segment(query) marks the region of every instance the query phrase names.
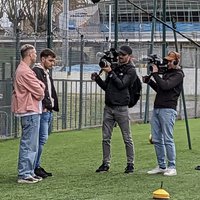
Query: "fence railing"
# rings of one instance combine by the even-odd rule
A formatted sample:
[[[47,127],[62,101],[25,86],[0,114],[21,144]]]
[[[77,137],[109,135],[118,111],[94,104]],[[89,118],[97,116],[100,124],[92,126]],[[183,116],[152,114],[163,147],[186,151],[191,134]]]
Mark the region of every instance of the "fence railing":
[[[92,127],[101,126],[102,122],[104,103],[104,91],[94,82],[90,80],[74,80],[58,79],[54,79],[54,84],[58,95],[59,105],[60,109],[58,113],[54,111],[53,126],[53,132],[72,130]],[[11,104],[12,84],[12,80],[1,80],[0,83],[0,138],[9,138],[16,137],[20,136],[21,130],[20,131],[19,119],[14,116],[11,112]],[[186,76],[185,78],[184,85],[186,108],[188,118],[195,118],[200,117],[200,90],[195,90],[194,85],[199,85],[199,80],[197,83],[192,77],[195,71],[194,69],[185,69],[184,71]],[[146,97],[146,84],[143,84],[142,89],[142,96],[140,100],[137,105],[130,109],[130,116],[132,121],[143,121],[146,111],[145,109],[147,100]],[[152,111],[155,94],[154,90],[150,90],[148,103],[149,102],[148,109],[149,107],[149,120]],[[185,115],[184,116],[183,102],[181,96],[177,108],[179,118],[184,119]],[[140,77],[144,72],[138,73]]]
[[[85,80],[81,82],[78,80],[61,80],[56,79],[54,81],[58,96],[59,106],[60,109],[58,113],[54,112],[53,127],[52,131],[58,131],[79,129],[100,126],[102,121],[102,116],[104,101],[104,93],[96,84],[96,83],[89,80]],[[0,127],[0,138],[7,138],[20,136],[20,132],[19,119],[14,116],[11,112],[11,101],[12,81],[2,81],[1,79],[0,86]]]
[[[78,80],[54,80],[55,86],[57,91],[59,102],[60,111],[58,113],[54,113],[54,117],[53,130],[64,130],[79,129],[87,127],[98,126],[101,124],[102,118],[102,114],[104,99],[104,93],[94,82],[87,80],[82,81],[82,83]]]

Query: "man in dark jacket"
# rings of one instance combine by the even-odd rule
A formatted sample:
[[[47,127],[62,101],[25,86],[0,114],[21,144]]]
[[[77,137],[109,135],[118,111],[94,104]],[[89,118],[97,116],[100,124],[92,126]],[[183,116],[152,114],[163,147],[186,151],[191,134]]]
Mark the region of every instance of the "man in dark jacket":
[[[182,90],[184,74],[182,70],[179,65],[180,61],[180,54],[171,50],[165,58],[168,62],[167,66],[167,70],[161,75],[159,74],[159,70],[157,66],[153,64],[152,76],[154,80],[150,79],[148,75],[143,77],[143,82],[146,83],[156,91],[156,95],[154,103],[154,107],[151,120],[151,125],[152,141],[154,145],[157,158],[158,167],[147,172],[149,174],[157,174],[161,173],[166,176],[173,176],[177,174],[176,167],[176,153],[174,140],[173,135],[173,131],[176,118],[177,114],[176,108],[178,99]]]
[[[91,77],[105,92],[105,105],[103,119],[102,134],[102,138],[103,158],[102,165],[95,172],[106,172],[109,170],[110,166],[111,155],[110,151],[112,132],[116,122],[120,127],[125,145],[127,160],[127,165],[125,169],[125,173],[133,173],[134,169],[134,146],[131,133],[130,126],[130,120],[128,106],[130,98],[128,87],[136,80],[136,72],[134,67],[132,63],[132,49],[128,46],[121,46],[119,50],[119,54],[118,58],[119,64],[114,68],[108,64],[102,70],[108,74],[105,81],[101,79],[101,78],[97,73],[93,73]]]
[[[41,156],[43,149],[44,144],[47,142],[48,136],[50,134],[53,117],[53,110],[58,112],[59,111],[57,94],[56,93],[52,78],[49,73],[49,72],[55,64],[56,54],[50,49],[45,49],[40,53],[40,57],[41,63],[33,68],[33,70],[36,74],[37,78],[42,81],[45,85],[45,96],[43,100],[42,101],[42,113],[40,122],[39,139],[39,145],[38,154],[35,166],[35,174],[40,177],[45,178],[49,176],[52,176],[52,173],[46,172],[40,165],[41,160]]]

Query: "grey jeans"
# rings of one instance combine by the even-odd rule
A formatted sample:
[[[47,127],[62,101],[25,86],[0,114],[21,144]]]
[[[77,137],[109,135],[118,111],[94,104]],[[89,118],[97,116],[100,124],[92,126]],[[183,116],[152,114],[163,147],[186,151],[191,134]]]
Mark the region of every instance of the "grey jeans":
[[[108,107],[110,106],[105,106],[104,110],[104,114],[102,130],[102,138],[103,158],[103,163],[111,164],[110,163],[111,155],[110,150],[111,144],[111,140],[113,128],[116,122],[119,126],[121,130],[122,135],[125,146],[127,159],[127,163],[134,163],[134,146],[131,133],[130,126],[130,120],[128,106],[116,106]]]

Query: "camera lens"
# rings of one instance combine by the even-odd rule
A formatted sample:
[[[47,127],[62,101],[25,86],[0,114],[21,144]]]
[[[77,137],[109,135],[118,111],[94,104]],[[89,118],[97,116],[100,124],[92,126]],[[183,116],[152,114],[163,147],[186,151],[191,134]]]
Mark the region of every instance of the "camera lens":
[[[105,68],[107,64],[107,61],[104,59],[102,59],[99,63],[100,68]]]

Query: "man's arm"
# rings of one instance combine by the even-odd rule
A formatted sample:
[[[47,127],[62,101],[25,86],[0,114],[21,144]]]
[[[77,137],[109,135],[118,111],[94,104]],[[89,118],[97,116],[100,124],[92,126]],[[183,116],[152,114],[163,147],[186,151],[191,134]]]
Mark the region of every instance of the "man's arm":
[[[156,73],[154,74],[153,75],[153,76],[155,80],[159,86],[162,90],[169,90],[175,87],[180,84],[183,80],[183,74],[181,73],[176,73],[172,75],[174,76],[171,76],[167,79],[163,79]]]
[[[38,79],[35,75],[33,71],[30,71],[30,72],[24,75],[22,81],[23,86],[38,100],[42,100],[44,97],[44,92],[45,86],[43,82]]]
[[[99,75],[98,75],[96,79],[95,80],[98,85],[105,91],[107,88],[107,80],[103,81]]]
[[[125,88],[129,87],[131,84],[132,83],[136,80],[137,77],[136,72],[134,68],[132,68],[128,70],[127,73],[126,72],[121,80],[117,75],[116,75],[114,71],[111,72],[109,76],[110,76],[113,81],[115,85],[119,90],[123,90]]]
[[[108,77],[113,81],[115,85],[119,90],[123,90],[125,88],[129,87],[131,83],[132,83],[136,80],[137,76],[135,69],[133,67],[129,68],[125,73],[124,71],[124,74],[121,80],[111,68],[110,66],[107,67],[103,69],[103,70],[107,72],[108,73]]]

